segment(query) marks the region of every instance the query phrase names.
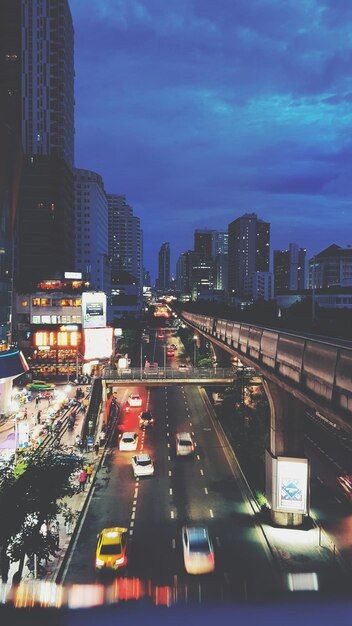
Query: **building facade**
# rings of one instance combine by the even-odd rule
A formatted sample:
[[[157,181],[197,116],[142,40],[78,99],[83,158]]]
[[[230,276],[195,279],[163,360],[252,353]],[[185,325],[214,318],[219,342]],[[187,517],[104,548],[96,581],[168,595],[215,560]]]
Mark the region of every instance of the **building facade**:
[[[289,291],[305,290],[306,282],[306,249],[300,247],[296,244],[290,243],[288,250],[275,250],[273,255],[274,287],[275,295]]]
[[[108,257],[108,203],[102,178],[99,174],[91,171],[76,168],[74,171],[75,193],[75,271],[80,272],[89,283],[91,289],[104,292],[109,295],[111,287],[110,265],[107,261]]]
[[[231,299],[247,297],[251,297],[249,286],[248,278],[256,272],[269,272],[270,240],[270,224],[262,220],[258,219],[255,213],[250,214],[245,214],[229,224],[228,233],[229,234],[228,241],[229,250],[228,255],[228,279],[229,295]]]
[[[170,246],[169,242],[164,242],[161,246],[159,251],[158,260],[158,291],[165,291],[169,290],[170,286]]]
[[[352,285],[352,247],[341,247],[335,244],[333,244],[322,251],[309,260],[309,288],[312,289],[328,288],[336,286],[347,287]]]
[[[22,0],[21,5],[21,134],[25,158],[18,205],[18,225],[16,243],[15,283],[18,291],[30,291],[43,276],[58,276],[64,271],[72,270],[74,262],[74,187],[73,174],[74,136],[74,39],[72,20],[68,0],[33,0],[29,2]]]

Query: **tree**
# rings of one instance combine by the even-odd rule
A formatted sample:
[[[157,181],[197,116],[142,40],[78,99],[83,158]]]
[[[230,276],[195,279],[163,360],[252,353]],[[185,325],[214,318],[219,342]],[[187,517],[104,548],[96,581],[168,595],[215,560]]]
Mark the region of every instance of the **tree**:
[[[49,558],[50,554],[55,554],[55,545],[50,532],[45,535],[40,531],[44,523],[49,524],[56,516],[60,509],[60,500],[66,496],[71,496],[78,491],[78,486],[73,481],[72,474],[82,465],[82,459],[76,455],[68,454],[50,448],[31,453],[26,456],[26,468],[21,474],[15,471],[14,463],[10,464],[0,476],[0,508],[7,513],[0,516],[0,568],[3,581],[7,579],[8,565],[8,556],[12,560],[20,561],[19,572],[21,576],[25,554],[38,554],[39,558]]]

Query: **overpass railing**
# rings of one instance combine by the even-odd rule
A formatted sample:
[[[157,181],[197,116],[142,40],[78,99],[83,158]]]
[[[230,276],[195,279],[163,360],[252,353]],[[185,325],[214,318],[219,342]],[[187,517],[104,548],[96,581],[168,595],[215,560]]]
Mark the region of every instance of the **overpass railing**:
[[[105,380],[134,380],[138,381],[153,380],[194,380],[196,381],[204,379],[217,381],[226,379],[231,380],[237,377],[234,368],[228,368],[216,367],[210,368],[190,367],[184,370],[179,370],[176,368],[160,368],[157,370],[148,371],[147,369],[135,368],[129,368],[124,370],[120,370],[107,368],[103,369],[102,378]]]

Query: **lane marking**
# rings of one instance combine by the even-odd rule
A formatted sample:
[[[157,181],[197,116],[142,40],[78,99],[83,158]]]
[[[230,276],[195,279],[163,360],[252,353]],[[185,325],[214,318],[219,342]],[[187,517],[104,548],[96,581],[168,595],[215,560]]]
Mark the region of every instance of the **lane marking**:
[[[129,535],[132,536],[133,534],[133,529],[129,529]]]
[[[172,475],[172,471],[170,469],[168,472],[169,477],[170,476]]]
[[[197,460],[200,460],[200,457],[197,453]]]
[[[138,487],[136,487],[134,493],[134,499],[136,499],[138,495]]]
[[[169,460],[170,462],[171,458],[168,454],[168,462]]]
[[[134,510],[131,514],[131,520],[135,519],[135,512]]]
[[[173,493],[173,492],[172,488],[169,488],[169,494],[172,495]]]
[[[176,547],[176,541],[173,537],[172,542],[172,548],[175,549]]]
[[[171,517],[173,520],[174,516],[174,511],[171,511]]]
[[[167,447],[170,448],[170,443],[169,444],[168,442]]]
[[[208,490],[205,486],[204,491],[207,496],[208,494]]]
[[[130,522],[130,527],[134,527],[134,523],[135,523],[132,519]]]
[[[203,477],[204,476],[204,472],[203,469],[200,469],[200,473]]]
[[[214,518],[214,514],[212,510],[213,509],[209,509],[210,513],[210,515],[213,519]]]

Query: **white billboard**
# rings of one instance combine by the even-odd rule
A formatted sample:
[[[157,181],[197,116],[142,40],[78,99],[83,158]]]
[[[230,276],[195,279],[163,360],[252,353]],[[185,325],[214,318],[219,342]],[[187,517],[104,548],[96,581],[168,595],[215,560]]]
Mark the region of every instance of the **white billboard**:
[[[87,361],[94,359],[99,359],[103,360],[111,357],[113,350],[113,329],[109,327],[103,328],[93,328],[84,330],[84,360]]]
[[[97,328],[106,327],[106,309],[107,303],[106,294],[103,292],[82,292],[82,325],[83,329],[90,328]]]
[[[308,510],[308,459],[300,458],[277,457],[277,497],[276,510],[284,512],[299,513],[306,514]]]

